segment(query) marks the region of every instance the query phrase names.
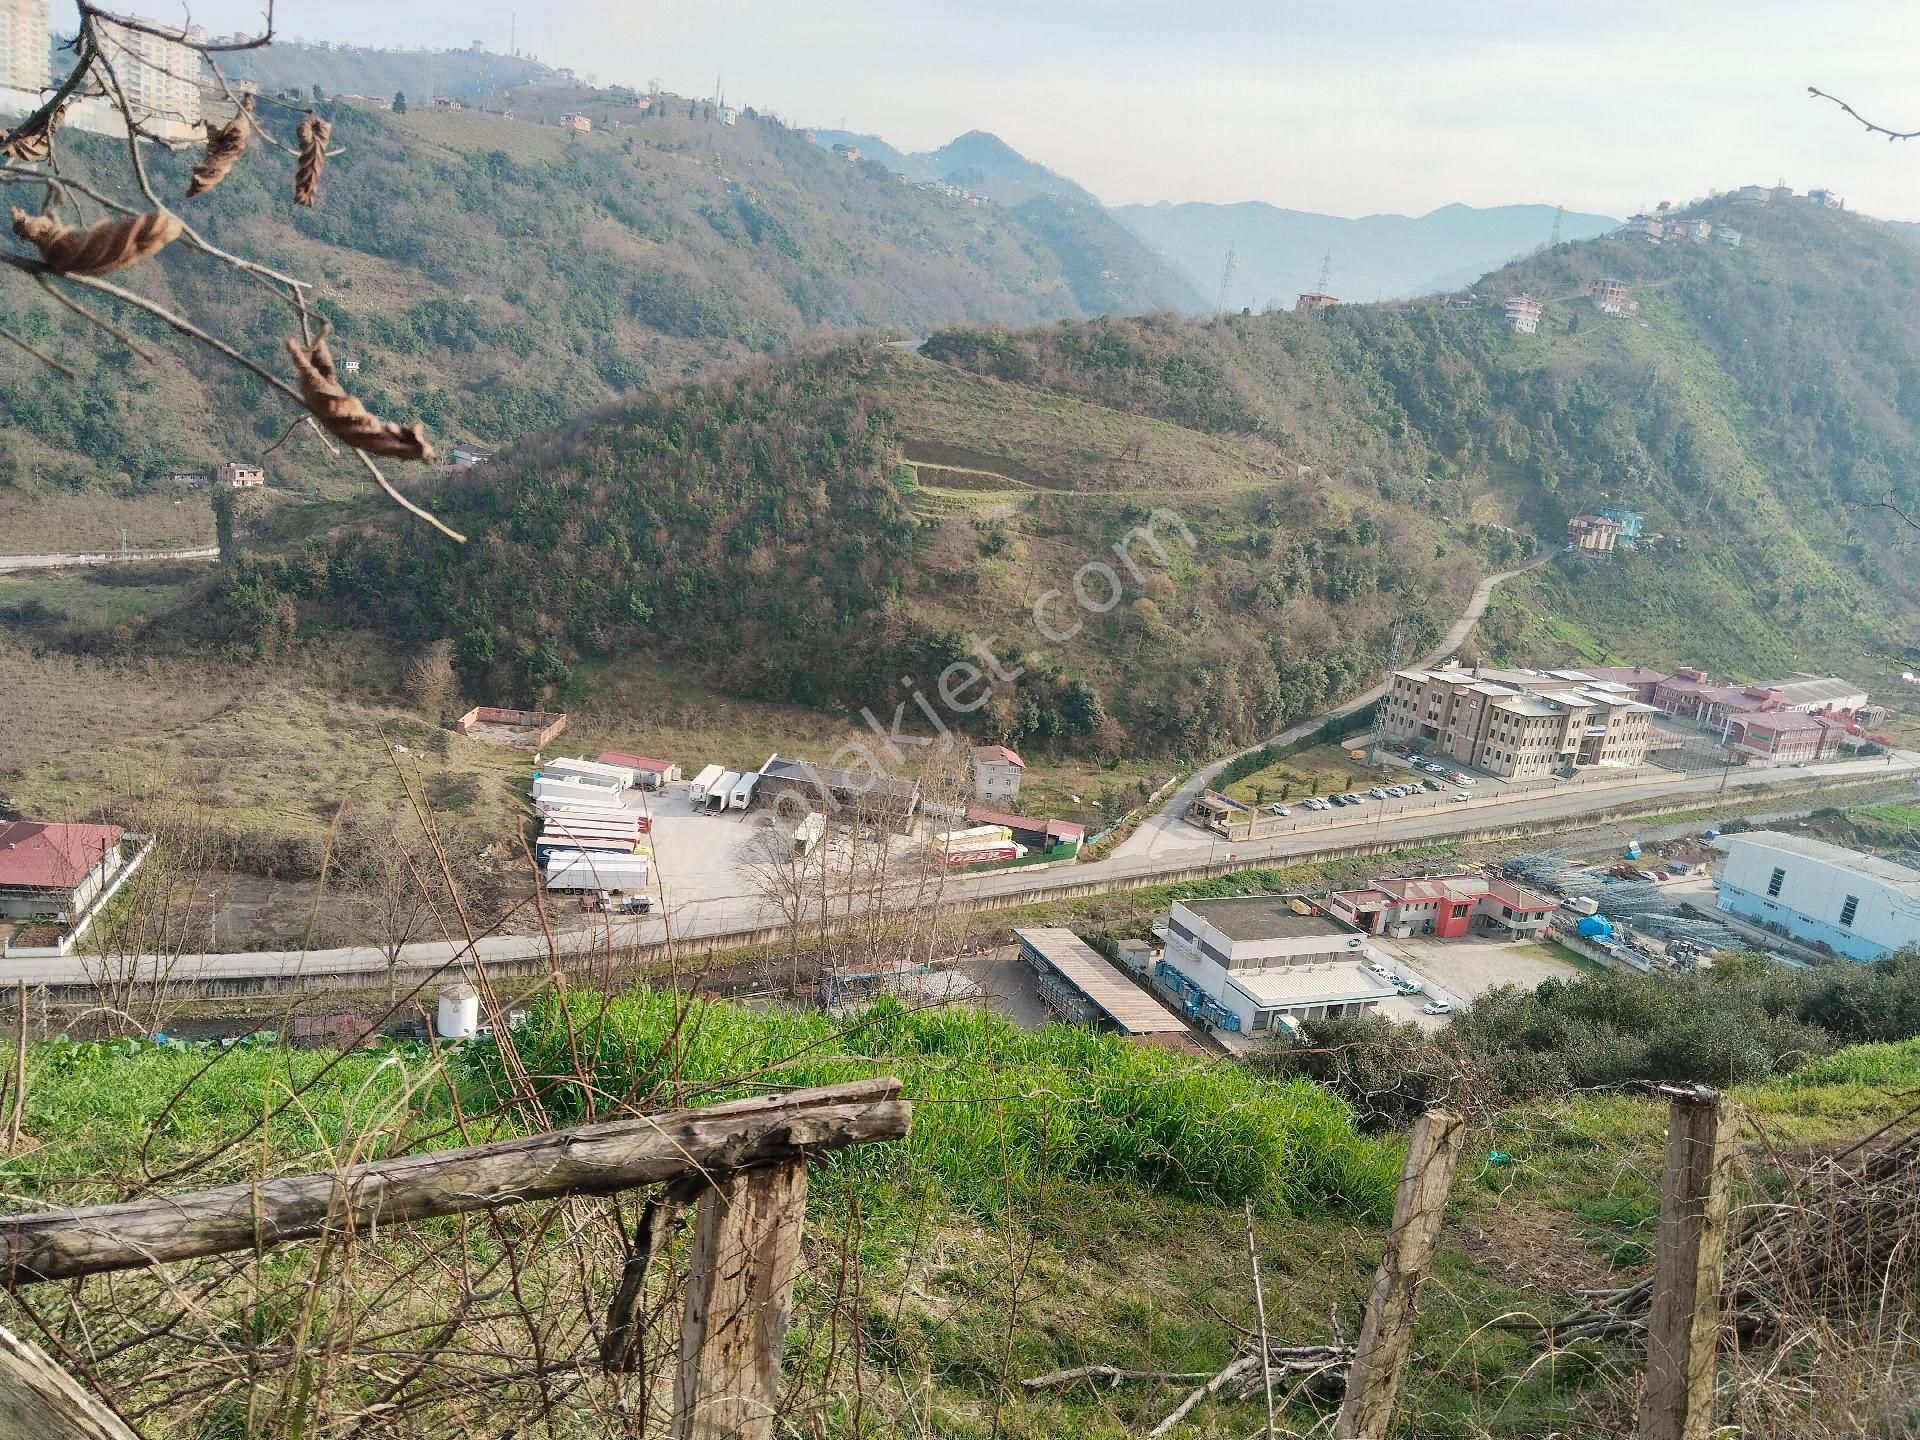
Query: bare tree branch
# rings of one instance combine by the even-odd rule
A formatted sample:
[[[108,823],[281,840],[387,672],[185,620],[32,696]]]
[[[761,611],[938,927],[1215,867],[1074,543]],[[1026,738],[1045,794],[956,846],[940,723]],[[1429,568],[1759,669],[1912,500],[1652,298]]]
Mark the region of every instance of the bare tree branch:
[[[1808,86],[1809,97],[1826,100],[1834,104],[1847,115],[1860,122],[1868,132],[1884,135],[1891,141],[1905,140],[1920,137],[1920,130],[1897,131],[1868,120],[1845,101],[1813,86]]]

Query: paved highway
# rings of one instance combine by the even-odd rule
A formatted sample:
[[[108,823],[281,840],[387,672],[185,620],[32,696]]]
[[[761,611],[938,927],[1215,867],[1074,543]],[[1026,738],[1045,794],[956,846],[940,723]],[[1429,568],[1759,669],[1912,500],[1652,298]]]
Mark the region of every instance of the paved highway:
[[[1068,883],[1114,888],[1207,866],[1270,863],[1340,845],[1420,843],[1485,828],[1577,818],[1629,804],[1702,809],[1724,791],[1729,802],[1762,796],[1769,788],[1804,781],[1913,777],[1920,774],[1920,753],[1900,752],[1892,756],[1776,770],[1726,771],[1609,783],[1586,783],[1505,800],[1494,788],[1466,803],[1436,802],[1418,797],[1301,817],[1292,831],[1237,845],[1183,823],[1184,836],[1149,855],[1123,855],[1063,868],[1019,869],[953,880],[945,893],[953,901],[1016,896]],[[181,956],[170,963],[175,980],[384,973],[387,957],[373,946],[310,951],[264,951]],[[682,939],[731,934],[778,921],[758,897],[743,895],[678,907],[671,917],[673,935]],[[656,943],[668,937],[665,919],[600,917],[594,925],[559,932],[555,943],[564,955],[583,955],[630,943]],[[0,960],[0,984],[24,978],[30,984],[84,983],[98,976],[100,961],[72,955],[60,959]],[[545,954],[546,941],[540,936],[486,936],[472,947],[481,960],[521,959]],[[452,962],[466,953],[464,945],[435,941],[404,946],[401,962],[409,969]],[[159,963],[146,956],[140,968],[150,975]]]

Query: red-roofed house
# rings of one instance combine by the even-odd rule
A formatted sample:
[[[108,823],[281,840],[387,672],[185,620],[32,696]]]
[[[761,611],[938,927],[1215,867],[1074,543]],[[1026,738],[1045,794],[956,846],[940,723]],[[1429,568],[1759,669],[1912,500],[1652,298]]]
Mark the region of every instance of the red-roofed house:
[[[1405,938],[1420,935],[1453,938],[1469,934],[1476,926],[1483,932],[1499,931],[1515,937],[1534,935],[1544,929],[1557,903],[1551,898],[1490,874],[1457,874],[1426,877],[1380,879],[1361,889],[1334,892],[1327,901],[1328,912],[1367,933]]]
[[[982,801],[1017,798],[1025,764],[1018,754],[1004,745],[976,747],[972,753],[972,771],[976,798]]]
[[[116,876],[124,864],[122,841],[125,832],[116,825],[16,821],[0,823],[0,917],[18,919],[53,916],[66,923],[72,923]]]
[[[598,763],[626,768],[634,772],[635,782],[647,789],[656,789],[682,778],[680,767],[672,762],[654,758],[637,756],[621,752],[608,751],[599,753]]]

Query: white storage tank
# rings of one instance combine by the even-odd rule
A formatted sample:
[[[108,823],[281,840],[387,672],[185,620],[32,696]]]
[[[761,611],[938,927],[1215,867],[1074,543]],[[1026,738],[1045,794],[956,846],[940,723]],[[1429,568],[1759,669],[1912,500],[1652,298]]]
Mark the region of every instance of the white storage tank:
[[[459,984],[442,988],[438,997],[436,1030],[439,1037],[447,1039],[467,1039],[476,1035],[479,1025],[479,996],[470,986]]]

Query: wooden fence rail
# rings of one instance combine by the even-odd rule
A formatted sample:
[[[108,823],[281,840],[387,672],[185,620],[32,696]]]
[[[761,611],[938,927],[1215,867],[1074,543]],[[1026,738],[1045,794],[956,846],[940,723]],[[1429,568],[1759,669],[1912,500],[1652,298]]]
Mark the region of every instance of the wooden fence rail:
[[[809,1157],[841,1147],[904,1138],[912,1116],[897,1079],[879,1078],[654,1115],[588,1124],[529,1137],[126,1203],[0,1217],[0,1282],[10,1287],[185,1260],[347,1231],[567,1196],[605,1195],[663,1183],[672,1206],[697,1205],[671,1432],[679,1440],[768,1440],[774,1433],[783,1343],[800,1256]],[[132,1432],[97,1401],[78,1390],[37,1348],[0,1330],[0,1434],[32,1434],[43,1440],[125,1440]],[[649,1255],[641,1249],[630,1262],[608,1328],[621,1331]],[[625,1362],[624,1344],[602,1350],[611,1369]]]

